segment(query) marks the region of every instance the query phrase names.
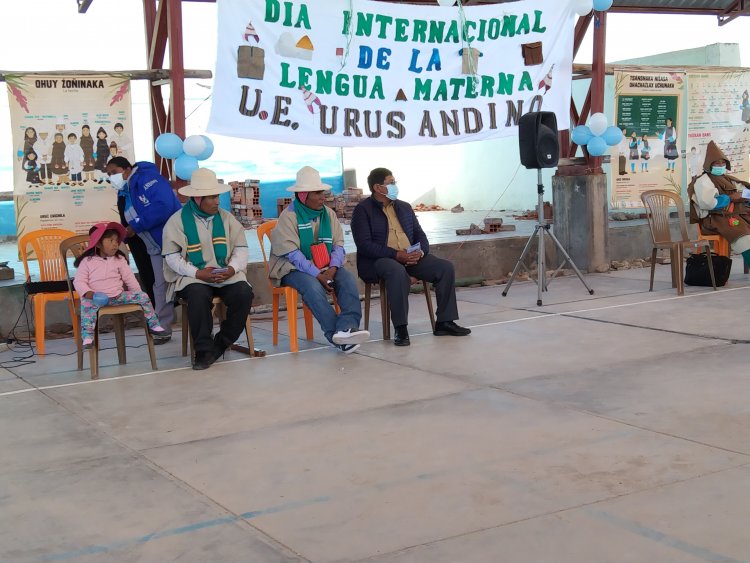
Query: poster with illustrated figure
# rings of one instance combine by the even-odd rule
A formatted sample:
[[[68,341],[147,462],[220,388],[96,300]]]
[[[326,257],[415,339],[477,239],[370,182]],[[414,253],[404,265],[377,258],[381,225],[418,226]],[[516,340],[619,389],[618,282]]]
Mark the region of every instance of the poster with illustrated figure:
[[[63,228],[79,233],[87,233],[90,226],[99,221],[118,220],[115,191],[106,179],[105,167],[109,159],[118,154],[134,161],[130,90],[130,82],[128,76],[108,75],[67,76],[43,75],[6,75],[14,150],[14,196],[18,237],[30,231],[46,228]]]
[[[643,206],[640,196],[642,192],[654,189],[665,189],[683,193],[683,166],[685,151],[682,141],[683,137],[681,109],[686,80],[685,73],[627,71],[615,70],[615,124],[623,131],[624,139],[612,152],[610,178],[611,208],[639,208]]]
[[[575,15],[572,2],[556,0],[521,0],[500,5],[440,7],[437,3],[416,5],[359,0],[219,0],[218,9],[219,26],[216,71],[208,131],[228,136],[321,146],[398,146],[458,143],[516,135],[519,116],[534,110],[555,112],[560,130],[569,128],[572,71],[572,49]]]
[[[687,144],[688,182],[702,173],[705,159],[705,148],[711,140],[717,143],[731,162],[731,175],[748,181],[748,156],[750,149],[750,72],[695,72],[688,74],[688,107]]]

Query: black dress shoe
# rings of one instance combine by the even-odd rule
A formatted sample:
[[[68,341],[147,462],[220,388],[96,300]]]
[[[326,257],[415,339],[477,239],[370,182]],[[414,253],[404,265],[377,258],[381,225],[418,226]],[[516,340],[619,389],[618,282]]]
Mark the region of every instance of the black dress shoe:
[[[471,333],[470,329],[459,326],[453,321],[446,321],[442,322],[436,322],[433,334],[437,336],[442,336],[446,335],[455,336],[465,336]]]
[[[410,346],[410,340],[407,328],[407,325],[401,325],[396,327],[395,326],[394,344],[397,346]]]
[[[205,351],[201,352],[196,352],[192,367],[193,370],[204,370],[211,366],[214,363],[215,359],[214,353],[211,351]]]
[[[224,354],[229,346],[226,343],[223,337],[218,332],[214,337],[214,344],[213,361],[220,359]]]

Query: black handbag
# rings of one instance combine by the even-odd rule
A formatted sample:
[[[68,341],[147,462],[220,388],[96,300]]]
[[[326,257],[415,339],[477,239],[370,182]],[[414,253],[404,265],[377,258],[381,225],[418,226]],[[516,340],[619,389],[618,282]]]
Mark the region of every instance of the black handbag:
[[[686,263],[684,283],[693,286],[712,286],[708,263],[708,256],[706,253],[696,254],[690,255],[687,259]],[[732,262],[730,258],[712,253],[711,257],[716,285],[718,287],[725,285],[731,272]]]

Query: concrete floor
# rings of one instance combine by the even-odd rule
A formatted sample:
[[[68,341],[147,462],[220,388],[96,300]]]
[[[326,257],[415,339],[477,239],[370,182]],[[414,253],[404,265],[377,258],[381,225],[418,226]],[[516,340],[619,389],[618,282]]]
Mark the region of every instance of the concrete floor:
[[[347,357],[317,342],[302,342],[303,353],[289,354],[286,339],[273,348],[268,318],[253,318],[256,346],[267,349],[268,358],[249,360],[234,352],[206,372],[192,372],[175,341],[158,349],[160,371],[152,374],[143,347],[129,349],[130,363],[118,366],[113,351],[102,353],[101,380],[90,382],[87,372],[75,372],[75,356],[48,355],[29,365],[0,370],[0,561],[219,562],[352,561],[457,563],[472,562],[637,562],[750,561],[750,405],[750,324],[747,320],[750,282],[736,259],[735,272],[724,290],[691,288],[680,298],[667,281],[669,266],[658,266],[656,291],[648,293],[648,269],[586,276],[596,294],[590,297],[575,276],[554,281],[539,308],[533,283],[516,283],[504,299],[498,286],[458,291],[461,322],[474,328],[469,338],[434,337],[429,332],[423,296],[412,296],[412,347],[403,349],[376,339]],[[49,351],[67,355],[73,348],[69,339],[50,342]],[[127,343],[138,347],[144,340],[133,332]],[[0,359],[6,366],[14,353],[4,351]]]

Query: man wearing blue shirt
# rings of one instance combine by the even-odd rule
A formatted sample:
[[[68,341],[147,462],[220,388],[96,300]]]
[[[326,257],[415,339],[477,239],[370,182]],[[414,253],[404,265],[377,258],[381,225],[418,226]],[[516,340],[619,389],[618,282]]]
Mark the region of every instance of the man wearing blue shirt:
[[[154,279],[153,289],[155,310],[165,331],[164,336],[154,337],[155,343],[163,343],[171,338],[171,326],[174,319],[174,304],[166,301],[167,287],[163,271],[163,258],[161,253],[163,228],[169,218],[182,207],[168,180],[161,175],[155,165],[149,162],[138,162],[132,165],[125,157],[114,157],[107,163],[106,172],[112,185],[119,191],[119,197],[123,198],[123,215],[127,223],[127,236],[132,239],[137,236],[144,242],[152,264]]]

